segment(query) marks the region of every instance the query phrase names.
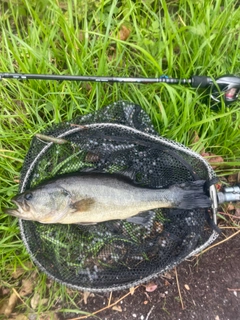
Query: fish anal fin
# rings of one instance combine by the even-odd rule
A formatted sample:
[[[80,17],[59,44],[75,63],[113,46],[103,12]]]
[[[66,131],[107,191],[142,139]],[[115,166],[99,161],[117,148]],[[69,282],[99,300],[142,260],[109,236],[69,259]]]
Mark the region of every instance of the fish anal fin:
[[[74,224],[81,226],[79,225],[83,225],[84,227],[84,225],[89,226],[87,225],[91,226],[89,225],[95,225],[98,223],[87,222],[83,222],[81,223],[76,223]]]
[[[134,224],[145,226],[152,225],[154,219],[156,214],[154,211],[148,210],[150,211],[147,211],[141,212],[134,216],[127,218],[126,221],[132,223],[136,223]]]
[[[87,199],[82,199],[75,202],[71,204],[71,208],[75,211],[73,212],[85,212],[87,211],[94,205],[95,201],[93,198],[85,198]]]

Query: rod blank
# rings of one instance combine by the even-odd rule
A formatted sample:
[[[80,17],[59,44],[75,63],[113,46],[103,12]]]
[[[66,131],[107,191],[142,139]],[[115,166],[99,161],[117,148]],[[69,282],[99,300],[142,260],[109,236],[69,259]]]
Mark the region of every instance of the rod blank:
[[[101,82],[110,82],[115,83],[113,82],[128,83],[146,83],[144,84],[153,83],[158,83],[179,84],[191,84],[193,79],[186,79],[168,78],[164,77],[156,78],[131,77],[120,77],[98,76],[94,76],[72,75],[59,75],[39,74],[35,74],[13,73],[0,73],[0,79],[7,79],[26,80],[31,79],[42,80],[73,81],[78,81]]]

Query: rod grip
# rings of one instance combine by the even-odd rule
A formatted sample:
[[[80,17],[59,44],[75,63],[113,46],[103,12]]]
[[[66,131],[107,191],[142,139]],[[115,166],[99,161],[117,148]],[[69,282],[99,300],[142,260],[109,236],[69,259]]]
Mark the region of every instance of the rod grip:
[[[195,88],[205,88],[209,87],[212,83],[212,82],[211,78],[210,78],[206,76],[192,76],[191,81],[191,86]]]

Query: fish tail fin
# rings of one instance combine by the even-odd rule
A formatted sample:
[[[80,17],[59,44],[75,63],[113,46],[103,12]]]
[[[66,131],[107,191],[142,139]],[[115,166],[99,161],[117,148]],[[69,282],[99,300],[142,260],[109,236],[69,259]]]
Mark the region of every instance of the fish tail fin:
[[[210,208],[212,204],[212,200],[211,199],[206,193],[204,190],[204,186],[205,182],[204,180],[197,180],[199,181],[188,182],[180,185],[181,190],[182,188],[183,195],[177,207],[181,209],[189,209],[206,208]]]

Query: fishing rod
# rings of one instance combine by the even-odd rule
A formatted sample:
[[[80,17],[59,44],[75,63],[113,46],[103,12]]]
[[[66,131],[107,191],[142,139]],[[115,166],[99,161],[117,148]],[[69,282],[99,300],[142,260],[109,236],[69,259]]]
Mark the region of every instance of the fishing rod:
[[[73,81],[101,82],[120,83],[137,83],[141,84],[164,83],[171,85],[177,85],[175,84],[185,85],[189,85],[194,88],[204,88],[210,89],[210,93],[211,99],[217,103],[221,102],[221,98],[223,99],[226,105],[228,105],[236,101],[237,101],[240,91],[240,77],[232,75],[224,75],[216,79],[215,80],[209,77],[205,76],[193,76],[188,79],[170,78],[166,76],[162,76],[158,78],[130,77],[121,77],[99,76],[70,75],[54,75],[44,74],[10,73],[0,73],[0,80],[5,79],[28,80],[32,79],[41,80]]]

